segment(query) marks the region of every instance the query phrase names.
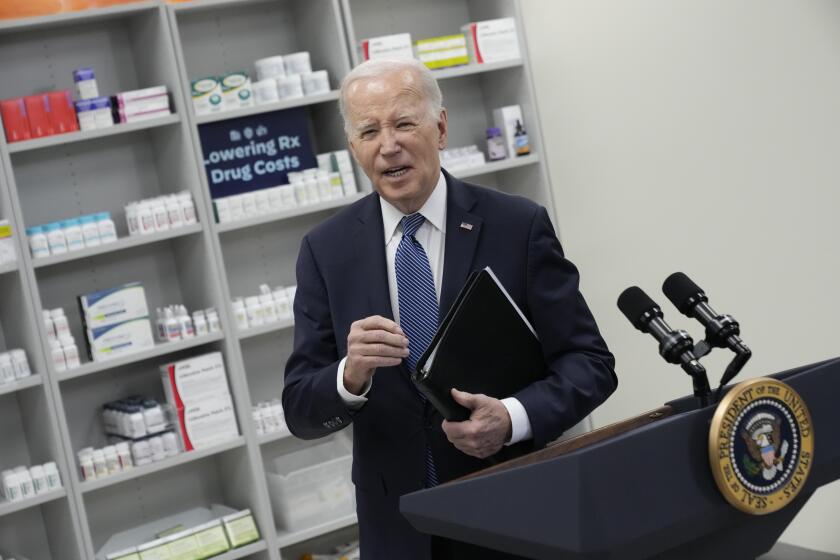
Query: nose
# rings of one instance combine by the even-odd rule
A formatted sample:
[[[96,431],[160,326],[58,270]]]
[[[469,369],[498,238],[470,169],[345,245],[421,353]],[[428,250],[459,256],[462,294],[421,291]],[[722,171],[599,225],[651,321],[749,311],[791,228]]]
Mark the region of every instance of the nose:
[[[388,156],[396,154],[401,150],[401,147],[395,130],[391,127],[383,127],[380,133],[380,154],[384,156]]]

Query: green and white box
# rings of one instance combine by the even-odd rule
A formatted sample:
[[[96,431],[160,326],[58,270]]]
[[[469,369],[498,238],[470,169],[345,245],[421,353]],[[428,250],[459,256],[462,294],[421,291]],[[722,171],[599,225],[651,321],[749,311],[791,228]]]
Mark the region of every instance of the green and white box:
[[[200,560],[205,557],[201,555],[199,544],[193,530],[185,530],[167,537],[168,542],[167,544],[169,551],[171,560]]]
[[[217,519],[198,526],[192,529],[193,534],[197,540],[199,548],[199,558],[204,559],[223,553],[229,550],[230,546],[221,520]]]
[[[137,548],[138,553],[141,560],[171,560],[168,545],[168,539],[158,539],[142,545]]]
[[[242,546],[259,540],[260,536],[252,515],[250,509],[246,509],[230,515],[221,518],[229,541],[234,548]]]
[[[221,81],[216,76],[210,76],[191,81],[191,93],[194,110],[196,115],[202,115],[220,112],[223,110],[223,101]]]
[[[140,560],[140,557],[135,546],[131,548],[112,553],[105,556],[106,560]]]
[[[250,78],[247,72],[233,72],[222,77],[221,82],[222,100],[223,110],[231,110],[241,108],[254,106],[255,103]]]

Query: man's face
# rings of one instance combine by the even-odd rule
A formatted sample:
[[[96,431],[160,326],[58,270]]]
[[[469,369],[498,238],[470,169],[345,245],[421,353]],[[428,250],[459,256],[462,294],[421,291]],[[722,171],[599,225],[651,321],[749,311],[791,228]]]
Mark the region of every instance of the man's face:
[[[380,196],[406,214],[418,211],[426,201],[436,185],[440,171],[439,150],[446,146],[447,120],[445,110],[441,111],[439,119],[430,118],[427,101],[423,96],[419,78],[411,69],[386,73],[381,76],[354,82],[346,93],[346,104],[351,130],[348,138],[353,155],[371,181]]]

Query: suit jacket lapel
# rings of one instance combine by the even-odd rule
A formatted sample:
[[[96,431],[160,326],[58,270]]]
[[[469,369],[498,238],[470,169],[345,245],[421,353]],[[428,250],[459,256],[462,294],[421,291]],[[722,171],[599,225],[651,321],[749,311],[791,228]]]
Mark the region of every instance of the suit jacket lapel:
[[[444,264],[439,317],[441,321],[447,313],[466,280],[473,267],[473,261],[481,231],[482,218],[470,212],[476,204],[476,198],[461,181],[443,171],[447,182],[447,209]]]
[[[357,280],[367,296],[372,315],[379,315],[393,320],[393,312],[391,308],[389,285],[388,281],[382,217],[378,195],[374,194],[367,198],[358,215],[354,240],[357,262]]]

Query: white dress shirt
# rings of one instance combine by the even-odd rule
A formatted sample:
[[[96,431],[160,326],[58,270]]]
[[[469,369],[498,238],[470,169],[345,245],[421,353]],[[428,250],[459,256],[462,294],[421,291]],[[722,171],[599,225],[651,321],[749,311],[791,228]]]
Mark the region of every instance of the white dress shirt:
[[[427,255],[433,276],[438,303],[440,303],[445,247],[447,186],[444,175],[440,173],[438,181],[428,200],[419,211],[426,218],[414,236],[423,247]],[[402,218],[406,215],[380,197],[380,203],[383,221],[390,300],[395,322],[399,323],[398,289],[395,268],[396,251],[402,237]],[[511,418],[511,438],[505,445],[509,445],[532,437],[531,424],[524,407],[516,398],[510,397],[501,400]],[[372,379],[364,389],[361,395],[355,395],[349,392],[344,385],[343,375],[347,357],[344,357],[339,363],[337,375],[337,391],[346,404],[352,408],[360,408],[367,400],[366,396],[372,384]]]

